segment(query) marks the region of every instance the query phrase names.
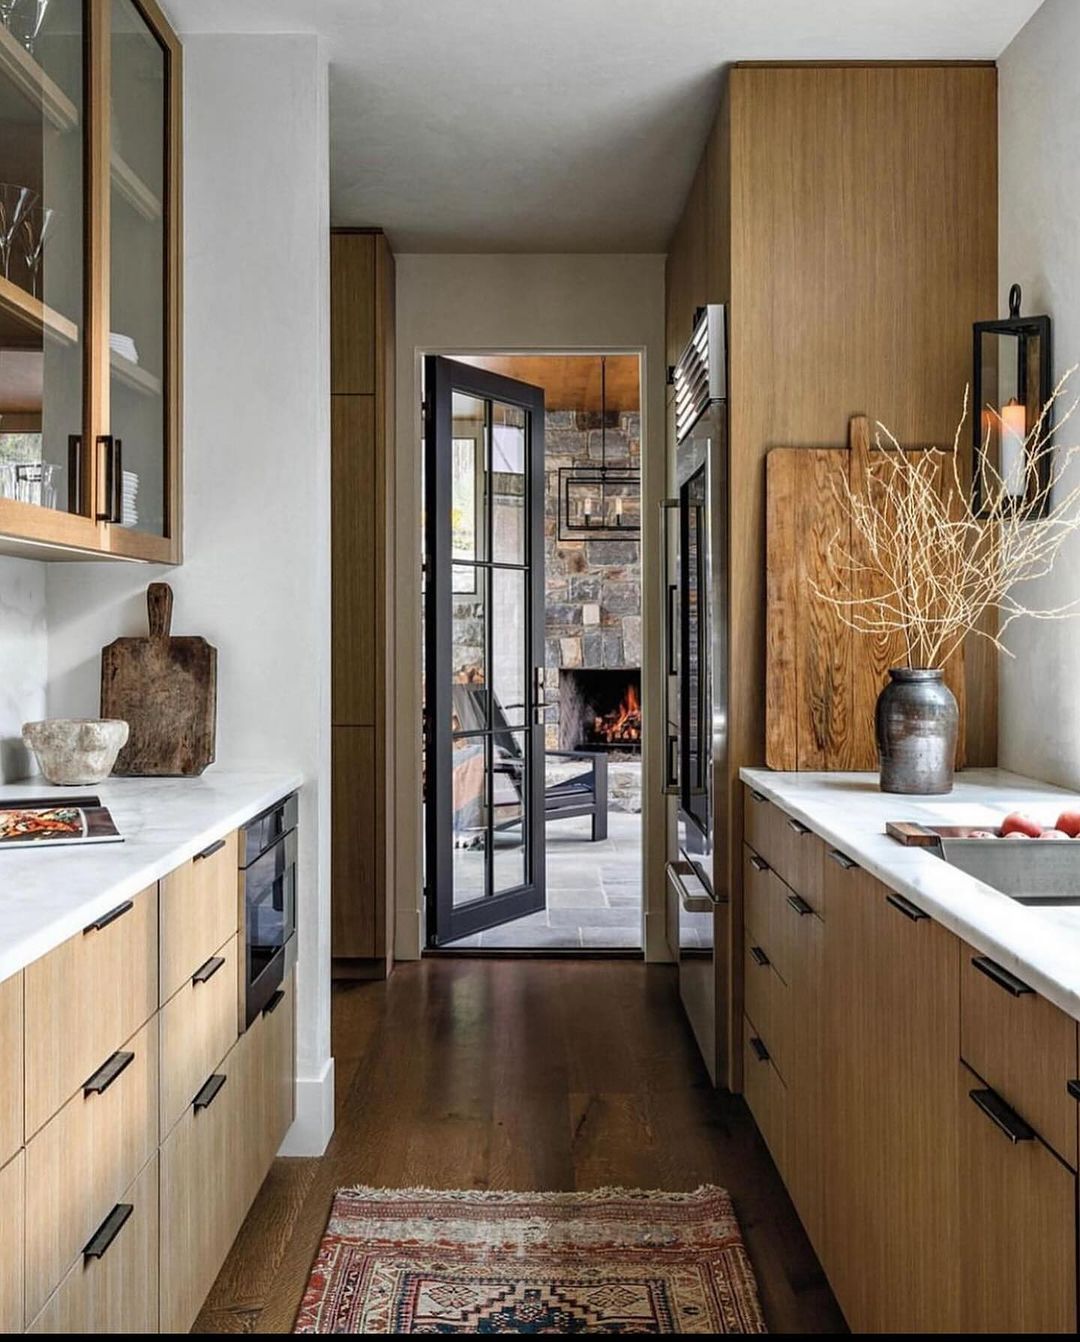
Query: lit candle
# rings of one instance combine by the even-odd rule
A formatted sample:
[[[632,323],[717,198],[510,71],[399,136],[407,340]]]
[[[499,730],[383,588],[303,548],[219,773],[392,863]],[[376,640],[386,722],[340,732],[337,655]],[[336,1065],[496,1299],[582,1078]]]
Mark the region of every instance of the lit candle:
[[[617,496],[615,500],[615,512],[617,518],[621,518],[623,514],[623,499],[621,496]]]
[[[1027,436],[1026,407],[1013,398],[1003,406],[1001,413],[1002,428],[1001,445],[1001,475],[1009,496],[1022,498],[1026,492],[1026,454],[1025,445]]]
[[[586,495],[583,505],[583,511],[586,518],[590,518],[592,511],[592,498]]]

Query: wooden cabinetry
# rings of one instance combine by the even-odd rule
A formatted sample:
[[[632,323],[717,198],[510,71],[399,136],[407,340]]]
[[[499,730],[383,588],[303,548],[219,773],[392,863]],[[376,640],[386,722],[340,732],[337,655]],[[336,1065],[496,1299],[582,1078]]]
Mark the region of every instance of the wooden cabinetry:
[[[788,869],[805,835],[788,839],[781,807],[749,797],[746,808],[744,1093],[853,1332],[1077,1331],[1077,1103],[1069,1085],[1077,1076],[1077,1024],[1012,974],[974,950],[837,850],[822,844],[823,863],[808,867],[820,888],[817,908],[779,878],[771,860]]]
[[[24,1325],[24,1225],[25,1203],[25,1156],[21,1150],[0,1169],[0,1205],[4,1209],[0,1219],[0,1330],[7,1334],[21,1332]]]
[[[0,174],[13,195],[8,216],[18,230],[0,278],[0,401],[7,442],[0,451],[0,552],[56,559],[119,557],[177,564],[181,558],[180,384],[181,370],[181,48],[156,0],[98,0],[73,9],[65,23],[47,23],[29,51],[6,26],[0,33]]]
[[[332,828],[332,948],[337,974],[386,973],[392,952],[393,912],[393,854],[389,831],[392,740],[387,688],[394,667],[391,622],[393,569],[388,560],[393,533],[394,316],[394,261],[385,237],[379,230],[334,230],[331,239],[331,425],[334,486],[331,523],[332,561],[332,759],[335,822]]]
[[[172,997],[219,949],[238,929],[238,835],[235,831],[165,877],[160,883],[160,951],[159,996],[162,1004]]]
[[[23,975],[19,973],[0,984],[0,1166],[4,1165],[23,1143],[24,1130]]]

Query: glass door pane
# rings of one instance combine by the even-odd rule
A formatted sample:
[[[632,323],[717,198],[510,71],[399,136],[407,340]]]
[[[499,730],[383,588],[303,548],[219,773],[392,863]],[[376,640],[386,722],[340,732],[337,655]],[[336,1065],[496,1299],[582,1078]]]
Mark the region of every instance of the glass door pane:
[[[72,440],[83,433],[84,245],[84,148],[86,129],[84,74],[83,0],[0,0],[0,497],[63,511],[81,511],[83,502],[72,460]]]
[[[116,457],[121,469],[113,520],[127,528],[164,536],[167,522],[166,299],[167,86],[168,54],[132,0],[112,0],[110,107],[111,169],[110,215],[111,245],[109,360],[110,364],[110,433],[120,444]]]

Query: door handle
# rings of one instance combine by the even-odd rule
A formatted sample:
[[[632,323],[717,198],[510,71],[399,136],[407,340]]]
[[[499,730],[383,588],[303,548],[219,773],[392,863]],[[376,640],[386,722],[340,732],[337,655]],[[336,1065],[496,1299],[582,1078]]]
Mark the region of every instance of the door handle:
[[[83,1253],[85,1259],[98,1259],[102,1258],[119,1234],[134,1210],[133,1204],[119,1203],[112,1210],[84,1248]]]
[[[200,1089],[193,1101],[193,1107],[196,1113],[211,1106],[227,1080],[227,1076],[223,1074],[212,1074]]]
[[[135,902],[128,900],[89,924],[83,930],[84,935],[96,931],[100,931],[133,909]]]
[[[838,865],[845,870],[851,870],[857,868],[858,864],[840,851],[831,847],[828,851],[828,856]]]
[[[810,833],[810,829],[795,818],[788,817],[787,822],[788,827],[798,836],[802,837]]]
[[[928,915],[900,895],[892,892],[886,895],[886,902],[895,908],[911,921],[920,921],[928,919]]]
[[[677,795],[679,791],[678,774],[678,733],[668,732],[666,740],[665,771],[665,779],[663,789],[664,795]]]
[[[769,870],[769,864],[757,854],[751,854],[749,860],[752,867],[759,872],[764,872]]]
[[[1029,994],[1033,991],[1029,986],[987,957],[983,956],[972,957],[972,965],[993,982],[1014,997],[1018,997]]]
[[[676,890],[683,908],[687,913],[710,913],[721,901],[710,894],[690,864],[685,862],[668,863],[667,868],[668,879]],[[688,888],[683,879],[686,875],[697,882],[699,889],[695,891]]]
[[[762,1040],[757,1037],[751,1037],[750,1044],[754,1051],[758,1061],[763,1062],[769,1061],[770,1055],[767,1048]]]
[[[751,946],[750,953],[757,966],[762,967],[767,967],[770,963],[769,958],[762,948],[758,946]]]
[[[226,845],[226,840],[223,838],[213,843],[203,850],[194,855],[193,861],[201,861],[207,859],[223,849]]]
[[[210,980],[225,964],[225,958],[220,956],[213,956],[204,963],[192,976],[191,982],[193,986],[204,984]]]
[[[976,1105],[998,1128],[1013,1144],[1033,1140],[1035,1136],[1034,1130],[991,1089],[977,1089],[969,1092],[970,1098]]]
[[[84,1083],[83,1092],[86,1098],[93,1094],[102,1094],[109,1088],[135,1059],[134,1051],[117,1051]]]
[[[801,917],[814,913],[811,905],[800,896],[793,893],[787,897],[787,904]]]
[[[122,524],[123,486],[122,453],[122,443],[120,439],[109,435],[102,435],[97,438],[98,447],[104,449],[105,476],[104,491],[106,510],[97,514],[97,520],[113,524]]]

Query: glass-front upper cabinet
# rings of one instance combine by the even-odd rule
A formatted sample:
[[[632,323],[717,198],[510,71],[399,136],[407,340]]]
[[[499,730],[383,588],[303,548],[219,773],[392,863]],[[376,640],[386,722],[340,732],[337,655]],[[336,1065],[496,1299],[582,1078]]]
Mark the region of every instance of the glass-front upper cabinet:
[[[180,561],[180,252],[180,47],[154,0],[0,0],[0,551],[69,559],[74,550],[167,562]]]

